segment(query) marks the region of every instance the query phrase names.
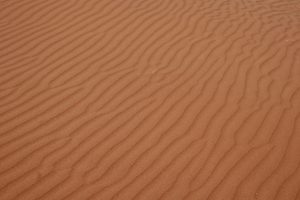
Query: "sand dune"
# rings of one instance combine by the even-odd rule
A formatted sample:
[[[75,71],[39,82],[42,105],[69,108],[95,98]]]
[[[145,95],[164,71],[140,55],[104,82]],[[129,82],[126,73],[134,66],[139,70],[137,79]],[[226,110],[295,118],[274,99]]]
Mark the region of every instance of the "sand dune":
[[[22,0],[1,0],[0,5],[0,200],[215,200],[300,200],[300,0],[157,0],[100,0]]]

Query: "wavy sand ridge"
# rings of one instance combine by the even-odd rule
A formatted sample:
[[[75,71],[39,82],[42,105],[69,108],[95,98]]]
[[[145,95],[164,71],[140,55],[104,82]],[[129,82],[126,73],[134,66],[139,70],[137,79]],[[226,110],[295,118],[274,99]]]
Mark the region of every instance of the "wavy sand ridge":
[[[72,0],[68,1],[38,0],[30,1],[2,0],[0,8],[0,200],[7,200],[140,200],[193,200],[197,199],[218,200],[287,200],[300,199],[300,2],[295,0],[268,0],[264,1],[228,0],[153,0],[147,1],[125,0]]]

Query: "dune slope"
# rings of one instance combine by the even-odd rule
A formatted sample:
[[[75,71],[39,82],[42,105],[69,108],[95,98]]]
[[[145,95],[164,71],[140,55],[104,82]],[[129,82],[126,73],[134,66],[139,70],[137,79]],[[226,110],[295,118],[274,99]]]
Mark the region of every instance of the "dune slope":
[[[138,0],[22,0],[0,0],[0,200],[199,200],[300,200],[300,1],[294,0]]]

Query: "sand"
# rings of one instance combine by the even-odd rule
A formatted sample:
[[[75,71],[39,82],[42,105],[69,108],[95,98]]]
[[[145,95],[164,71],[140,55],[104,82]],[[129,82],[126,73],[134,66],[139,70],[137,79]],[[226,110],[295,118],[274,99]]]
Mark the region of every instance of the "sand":
[[[0,200],[300,200],[300,0],[120,0],[1,0],[0,5]]]

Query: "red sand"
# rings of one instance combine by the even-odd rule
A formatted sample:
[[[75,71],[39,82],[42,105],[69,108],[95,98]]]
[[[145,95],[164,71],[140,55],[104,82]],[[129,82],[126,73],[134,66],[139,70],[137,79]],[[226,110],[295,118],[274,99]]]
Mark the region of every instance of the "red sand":
[[[186,200],[300,200],[300,0],[120,0],[1,0],[0,11],[0,200]]]

